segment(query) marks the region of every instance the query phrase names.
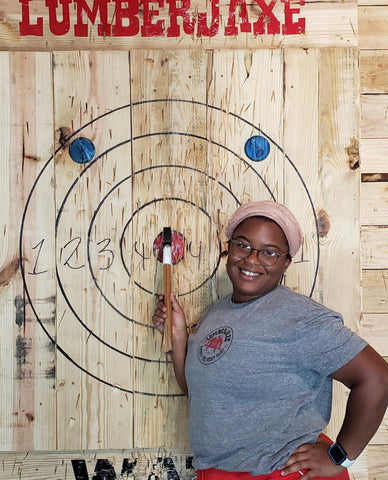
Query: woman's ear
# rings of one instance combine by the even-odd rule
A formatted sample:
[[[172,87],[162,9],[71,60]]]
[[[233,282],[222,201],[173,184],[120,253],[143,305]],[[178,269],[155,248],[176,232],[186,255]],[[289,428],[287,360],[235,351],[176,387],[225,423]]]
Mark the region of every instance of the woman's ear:
[[[285,263],[285,267],[284,270],[288,270],[287,269],[290,265],[292,262],[292,257],[288,254],[287,254]]]

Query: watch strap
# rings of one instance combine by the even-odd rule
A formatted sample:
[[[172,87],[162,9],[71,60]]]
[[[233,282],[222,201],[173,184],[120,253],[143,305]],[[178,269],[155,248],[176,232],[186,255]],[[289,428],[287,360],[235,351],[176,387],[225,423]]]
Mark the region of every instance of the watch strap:
[[[340,465],[347,468],[348,467],[350,467],[355,461],[356,460],[351,460],[347,458],[340,464]]]

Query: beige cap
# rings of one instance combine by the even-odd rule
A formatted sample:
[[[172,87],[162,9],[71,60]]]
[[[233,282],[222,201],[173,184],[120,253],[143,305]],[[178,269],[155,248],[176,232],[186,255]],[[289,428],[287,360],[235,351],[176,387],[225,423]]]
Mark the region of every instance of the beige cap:
[[[273,201],[258,201],[244,204],[237,209],[231,217],[226,228],[226,235],[229,240],[232,236],[234,231],[241,222],[247,218],[251,217],[260,216],[268,218],[277,223],[283,231],[288,243],[290,256],[294,257],[302,244],[303,236],[300,226],[292,212],[283,204]]]

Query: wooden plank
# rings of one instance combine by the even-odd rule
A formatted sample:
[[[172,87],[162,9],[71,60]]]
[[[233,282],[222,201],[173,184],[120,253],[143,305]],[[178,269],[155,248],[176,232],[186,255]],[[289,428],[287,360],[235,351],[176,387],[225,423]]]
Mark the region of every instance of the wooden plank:
[[[70,353],[70,358],[77,358],[74,352],[75,347],[81,348],[83,338],[75,326],[70,324],[72,317],[61,293],[61,265],[66,262],[70,265],[74,265],[65,247],[72,237],[66,236],[61,228],[58,233],[56,228],[54,236],[56,242],[55,251],[55,261],[59,268],[56,308],[56,328],[55,337],[57,349],[57,359],[56,363],[57,377],[57,411],[56,434],[58,439],[56,448],[69,448],[73,444],[75,449],[81,445],[82,417],[77,410],[76,405],[83,405],[80,401],[79,385],[81,381],[81,373],[64,357],[63,352]],[[70,136],[73,130],[66,121],[64,117],[73,113],[68,107],[71,98],[78,99],[69,81],[74,79],[75,75],[69,68],[67,75],[63,74],[63,87],[56,77],[61,70],[63,63],[57,56],[53,55],[54,118],[55,131],[59,133],[61,128],[68,128],[63,137]],[[64,179],[75,180],[75,175],[71,167],[71,163],[67,163],[68,168],[66,168],[65,160],[61,158],[60,144],[55,136],[55,153],[52,160],[55,165],[55,172],[56,186],[55,190],[56,220],[62,203],[66,185]],[[64,339],[64,328],[71,326],[69,336],[73,351],[69,350]],[[61,100],[62,96],[66,96],[66,105],[63,112]],[[72,279],[77,281],[78,290],[81,290],[76,275]],[[74,65],[78,64],[74,59]],[[79,223],[79,217],[75,219]],[[58,247],[61,251],[57,253]]]
[[[386,456],[386,446],[376,443],[377,444],[372,443],[374,439],[372,439],[372,442],[367,446],[354,464],[349,468],[349,472],[351,480],[385,480],[387,477],[386,462],[381,460]]]
[[[191,463],[191,453],[182,449],[170,449],[160,448],[155,450],[147,449],[142,450],[138,449],[79,451],[69,451],[63,452],[43,451],[39,452],[29,451],[0,453],[1,469],[1,480],[43,480],[47,479],[56,480],[104,477],[109,474],[109,478],[130,478],[134,480],[147,480],[153,478],[166,478],[172,476],[181,480],[193,480],[197,477]]]
[[[349,160],[348,147],[358,141],[359,88],[358,77],[358,51],[349,49],[345,50],[321,49],[321,57],[319,73],[319,109],[318,140],[319,150],[317,168],[319,172],[319,179],[315,187],[319,232],[320,256],[320,266],[317,282],[318,289],[316,297],[319,301],[339,312],[343,315],[345,324],[357,332],[360,312],[360,289],[358,281],[360,268],[359,263],[359,173],[357,169],[352,169]],[[347,395],[346,389],[340,383],[334,382],[332,417],[327,428],[328,435],[335,438],[342,424]],[[351,295],[352,302],[343,302],[344,295]],[[339,277],[337,265],[341,265],[342,273]]]
[[[331,243],[338,234],[338,230],[342,230],[342,219],[336,226],[333,220],[338,214],[338,219],[346,218],[349,213],[350,205],[345,203],[343,212],[338,212],[338,204],[335,199],[337,188],[329,181],[330,176],[340,175],[343,183],[348,185],[349,191],[348,195],[344,194],[341,186],[341,197],[350,198],[357,189],[358,177],[357,172],[351,173],[345,153],[347,147],[357,133],[357,120],[353,124],[352,118],[357,119],[357,104],[353,103],[357,95],[357,81],[353,81],[351,73],[347,77],[341,78],[341,72],[351,72],[356,68],[355,55],[348,55],[345,51],[337,57],[330,52],[321,61],[318,55],[315,77],[314,72],[309,66],[309,62],[314,58],[314,51],[307,51],[304,63],[298,62],[294,53],[290,56],[288,51],[286,58],[291,57],[286,67],[295,69],[295,78],[291,79],[289,87],[286,91],[286,98],[293,99],[294,105],[285,133],[290,138],[286,151],[295,151],[292,156],[308,185],[309,191],[316,206],[315,208],[323,227],[325,218],[330,221],[332,229],[323,233],[320,239],[321,257],[321,265],[331,265]],[[354,312],[341,305],[341,298],[337,294],[339,289],[337,278],[330,280],[330,275],[335,275],[334,271],[323,268],[318,276],[315,291],[316,298],[342,312],[348,321],[358,317],[358,312],[354,317]],[[301,217],[302,226],[307,222],[307,202],[301,202],[295,189],[289,189],[291,201],[298,205],[297,211],[303,207],[306,211]],[[342,135],[339,141],[333,132],[336,128],[334,125],[342,115],[347,115],[348,122],[342,122],[350,128],[339,130]],[[337,95],[338,82],[343,82],[349,84],[343,89],[350,95],[344,104]],[[310,244],[305,244],[304,261],[308,260],[314,250],[317,235],[315,234]],[[348,232],[342,242],[344,246],[348,245],[348,236],[357,239],[357,226],[351,219],[349,225],[356,230],[352,233]],[[346,288],[347,283],[353,284],[352,275],[359,275],[356,260],[347,279],[342,288]],[[357,201],[351,207],[353,211],[350,218],[357,219]],[[323,93],[313,95],[314,89],[322,84]],[[322,156],[322,173],[318,168],[318,154]],[[358,249],[357,243],[353,241],[355,250],[351,263],[355,260]],[[309,221],[309,230],[314,233],[314,221]],[[303,78],[298,79],[298,69],[305,72]],[[325,122],[333,118],[333,124]],[[305,124],[309,125],[308,130],[303,129]],[[303,138],[297,133],[303,130]],[[325,251],[329,255],[325,263]],[[331,78],[325,78],[325,72]],[[326,113],[333,109],[331,115]],[[343,67],[342,62],[349,65]],[[318,107],[322,113],[319,116]],[[339,76],[339,81],[334,76]],[[351,258],[346,252],[346,257]],[[356,72],[353,78],[357,78]],[[324,177],[325,183],[321,182]]]
[[[386,340],[388,336],[388,313],[373,313],[369,314],[363,313],[360,323],[360,332],[362,337],[370,343],[372,347],[376,349],[382,356],[388,357],[388,343]]]
[[[282,46],[297,47],[348,47],[357,45],[357,0],[319,2],[311,1],[302,2],[296,1],[289,7],[279,1],[270,9],[268,17],[270,21],[260,20],[264,33],[254,34],[253,26],[260,18],[255,5],[247,2],[247,22],[250,32],[244,33],[238,18],[236,23],[238,35],[224,34],[234,12],[229,13],[229,0],[219,1],[218,23],[215,14],[213,19],[209,3],[202,0],[191,0],[188,12],[190,20],[186,23],[184,32],[180,20],[173,21],[167,5],[152,9],[153,15],[152,21],[145,21],[137,3],[133,2],[130,13],[125,6],[120,7],[115,3],[88,1],[90,21],[86,17],[86,9],[81,9],[83,21],[78,21],[75,4],[67,4],[66,15],[68,21],[61,24],[63,10],[58,9],[59,22],[54,21],[55,13],[51,15],[52,20],[50,25],[48,10],[43,0],[26,1],[23,9],[19,2],[11,0],[2,0],[2,18],[0,24],[0,49],[17,50],[112,50],[197,48],[205,50],[212,48],[277,48]],[[212,21],[217,31],[203,30],[199,32],[198,12],[207,15],[207,27]],[[190,21],[194,21],[194,27],[191,31]],[[158,26],[162,28],[162,32],[155,32]],[[289,13],[285,15],[285,8],[290,8]],[[282,31],[285,24],[287,35]],[[120,9],[120,15],[114,9]]]
[[[120,237],[131,211],[130,108],[122,108],[129,103],[128,54],[124,52],[56,53],[54,57],[55,115],[56,130],[61,133],[55,158],[56,172],[56,200],[58,211],[56,238],[57,244],[57,267],[59,281],[57,315],[57,343],[63,354],[58,356],[58,449],[95,448],[132,446],[133,394],[131,301],[128,292],[128,278],[120,259]],[[87,139],[96,149],[95,158],[88,164],[78,164],[70,149],[78,139]],[[121,196],[117,194],[117,187],[121,183],[126,194]]]
[[[377,5],[366,6],[361,4],[358,9],[358,40],[360,49],[365,50],[375,49],[376,50],[383,50],[388,48],[388,32],[386,27],[388,12],[386,5]]]
[[[388,411],[386,411],[386,412],[380,426],[370,442],[370,446],[375,448],[378,447],[380,448],[384,446],[387,446],[388,442]],[[368,473],[372,473],[370,469]]]
[[[350,478],[352,480],[369,480],[368,471],[368,451],[369,447],[367,446],[358,458],[356,462],[348,469]]]
[[[171,364],[167,365],[167,358],[161,351],[161,336],[151,328],[151,317],[155,302],[154,292],[163,292],[162,268],[158,268],[158,263],[153,253],[153,243],[165,226],[171,226],[173,230],[177,229],[172,218],[163,215],[163,209],[167,212],[170,207],[165,207],[165,203],[151,203],[155,199],[161,199],[170,195],[160,191],[162,174],[158,171],[148,170],[154,165],[165,165],[170,163],[169,139],[162,135],[167,130],[170,119],[170,109],[168,104],[140,103],[144,100],[168,99],[169,71],[170,58],[167,52],[156,52],[140,51],[131,53],[131,79],[132,83],[131,96],[134,102],[139,104],[132,112],[132,138],[136,139],[132,146],[132,170],[139,173],[135,175],[133,183],[133,217],[126,236],[132,257],[129,261],[131,276],[132,302],[137,321],[133,328],[134,352],[137,358],[147,358],[149,362],[136,361],[134,365],[134,389],[150,395],[136,395],[134,399],[134,415],[137,419],[134,425],[134,445],[142,447],[151,445],[155,446],[168,444],[171,424],[174,418],[173,397],[164,396],[180,393],[172,377]],[[173,180],[167,172],[166,182],[169,187]],[[153,132],[162,132],[161,136],[151,136]],[[150,209],[141,207],[151,202]],[[159,391],[164,395],[159,398],[155,393]],[[172,434],[175,439],[177,434],[176,428]],[[177,289],[174,281],[172,289]]]
[[[118,475],[126,475],[135,480],[147,480],[154,475],[163,478],[169,474],[175,473],[182,480],[195,480],[195,471],[191,466],[191,454],[182,450],[159,449],[154,451],[150,450],[110,450],[54,452],[50,451],[33,452],[29,451],[0,453],[0,458],[2,465],[2,480],[13,480],[17,478],[21,480],[43,480],[49,478],[55,480],[60,480],[66,478],[75,478],[75,472],[79,475],[86,473],[91,479],[93,475],[102,474],[103,471]],[[381,480],[385,480],[387,471],[385,457],[388,451],[385,445],[370,443],[354,465],[350,468],[351,478],[355,480],[366,480],[370,478]],[[366,467],[369,471],[369,475],[365,476]]]
[[[388,264],[388,228],[385,226],[368,226],[364,227],[361,227],[361,264],[363,269],[385,269]]]
[[[134,325],[135,357],[152,359],[147,363],[136,362],[135,381],[136,389],[151,394],[135,396],[135,415],[138,420],[134,432],[135,444],[140,446],[177,445],[184,446],[188,444],[187,421],[187,400],[182,394],[174,377],[170,358],[161,352],[161,336],[151,328],[151,317],[155,304],[155,294],[163,292],[163,268],[153,252],[153,246],[161,236],[164,227],[170,226],[177,236],[173,242],[173,249],[181,240],[185,258],[178,256],[172,268],[172,288],[178,296],[190,324],[195,323],[210,301],[210,284],[200,279],[208,273],[209,221],[207,214],[208,193],[206,119],[206,80],[207,52],[194,51],[136,51],[131,54],[132,98],[136,106],[133,113],[133,168],[136,173],[133,184],[133,201],[135,213],[128,237],[132,245],[141,245],[145,256],[133,255],[131,265],[134,281],[134,310],[142,321]],[[144,98],[144,91],[149,92],[148,98]]]
[[[4,329],[13,333],[13,339],[5,348],[5,354],[13,356],[13,388],[8,390],[8,400],[13,406],[13,413],[3,419],[8,425],[9,432],[4,436],[7,442],[11,433],[13,442],[5,448],[55,448],[55,359],[53,345],[43,333],[33,312],[31,300],[41,295],[42,301],[41,308],[46,311],[45,320],[48,331],[53,329],[53,309],[55,285],[40,287],[33,285],[28,289],[22,278],[21,272],[26,282],[27,277],[31,279],[38,277],[37,256],[38,247],[37,230],[42,218],[54,220],[53,187],[47,189],[45,198],[30,199],[31,215],[23,215],[24,208],[35,183],[45,163],[44,157],[49,153],[52,142],[52,93],[50,79],[50,56],[31,53],[17,53],[9,56],[9,66],[4,69],[11,77],[7,97],[4,101],[6,115],[10,112],[8,128],[8,158],[9,168],[4,171],[7,176],[8,185],[5,191],[9,195],[7,228],[5,229],[8,277],[4,281],[8,292],[12,297],[12,314],[4,320]],[[54,271],[51,253],[48,260],[47,275],[54,279]],[[24,218],[24,233],[22,238],[20,229],[22,217]],[[8,263],[12,257],[13,269]],[[18,261],[19,251],[23,262]]]
[[[2,208],[0,210],[0,227],[3,234],[3,240],[1,245],[0,268],[1,275],[0,294],[0,309],[4,323],[3,333],[0,337],[0,376],[1,380],[0,397],[0,450],[12,449],[12,441],[13,431],[9,426],[13,418],[13,396],[14,346],[13,326],[15,315],[15,303],[16,292],[15,283],[15,275],[18,270],[19,257],[16,246],[17,242],[16,232],[11,229],[10,223],[12,219],[10,196],[15,173],[11,170],[13,165],[8,161],[12,150],[11,135],[11,113],[12,105],[10,101],[11,95],[10,60],[10,54],[4,51],[0,55],[0,94],[2,109],[2,114],[0,118],[0,143],[4,147],[0,149],[0,192]],[[8,354],[11,345],[12,355]]]
[[[363,138],[360,144],[361,169],[361,173],[371,174],[372,182],[374,177],[378,182],[380,178],[385,177],[383,174],[388,173],[388,138]],[[372,176],[376,173],[375,177]]]
[[[360,75],[361,93],[375,93],[379,94],[384,93],[388,93],[388,51],[372,50],[360,50]]]
[[[361,139],[379,139],[388,137],[388,118],[387,114],[388,102],[388,95],[362,95],[361,100]]]
[[[358,79],[358,56],[356,50],[327,50],[321,51],[319,106],[319,162],[318,166],[321,183],[317,186],[319,202],[316,210],[321,210],[320,219],[320,239],[322,272],[318,275],[324,291],[322,300],[326,305],[342,313],[346,324],[357,330],[357,319],[360,311],[359,296],[359,283],[352,280],[359,277],[359,173],[358,169],[352,169],[349,163],[348,146],[357,141],[359,128]],[[355,301],[352,306],[342,300],[343,292],[350,291]],[[341,264],[343,268],[343,274],[339,280],[335,265]],[[328,223],[324,229],[325,219]],[[344,265],[344,258],[348,259]],[[329,264],[333,268],[326,268]],[[333,253],[333,242],[335,246]]]
[[[285,190],[285,201],[296,215],[304,233],[304,238],[302,247],[286,274],[286,283],[291,288],[306,295],[317,294],[324,286],[316,284],[318,253],[317,235],[315,223],[316,207],[315,203],[320,196],[318,174],[319,138],[318,134],[319,116],[319,94],[320,54],[319,50],[311,49],[307,50],[293,49],[284,51],[285,65],[284,124],[284,148],[291,161],[286,163],[284,174]],[[302,178],[306,185],[298,185],[290,181],[293,168]],[[304,128],[305,124],[309,124],[309,130]],[[299,135],[301,131],[305,131],[303,135]],[[300,75],[301,70],[304,74]]]
[[[362,310],[364,313],[384,313],[388,312],[388,270],[363,270],[361,283],[362,287]]]
[[[358,3],[359,6],[388,6],[388,4],[387,0],[359,0]]]
[[[31,226],[34,232],[28,240],[35,240],[28,246],[35,247],[31,259],[35,265],[29,264],[25,274],[28,278],[26,285],[31,277],[37,278],[39,272],[46,270],[44,281],[37,282],[30,292],[31,297],[39,300],[39,308],[36,303],[31,306],[31,298],[25,308],[26,312],[26,318],[32,318],[37,327],[35,339],[37,353],[35,360],[37,373],[35,381],[35,405],[34,448],[38,450],[56,448],[56,356],[55,346],[52,340],[55,336],[56,283],[55,278],[55,204],[54,186],[52,180],[54,173],[54,165],[46,166],[46,161],[53,155],[53,139],[54,135],[53,120],[53,95],[51,55],[47,53],[35,53],[35,75],[33,87],[35,91],[36,129],[36,143],[32,151],[26,153],[26,157],[35,153],[39,175],[35,181],[40,181],[41,168],[45,168],[46,177],[43,187],[32,200],[36,202],[35,212],[29,211],[26,217],[26,230]],[[42,231],[41,226],[44,221],[45,243],[40,244]],[[27,76],[31,76],[31,71],[25,66]],[[45,263],[39,263],[42,258],[44,248]],[[31,272],[37,273],[35,277]]]
[[[14,332],[14,353],[17,359],[14,369],[13,401],[16,420],[13,430],[13,449],[25,448],[32,449],[34,444],[33,423],[27,419],[34,417],[35,397],[34,381],[36,373],[34,358],[35,352],[36,325],[33,318],[27,314],[23,300],[21,278],[19,277],[15,285],[20,305],[20,314],[19,323],[15,322],[13,326]],[[14,176],[10,183],[10,188],[23,178],[28,178],[28,172],[25,177],[23,173],[24,161],[24,149],[34,152],[36,148],[36,130],[37,126],[33,119],[29,119],[30,112],[35,112],[35,85],[31,80],[36,76],[34,54],[19,54],[11,56],[10,74],[18,84],[17,88],[11,90],[12,113],[11,124],[18,126],[11,130],[11,157],[16,159],[13,170]],[[22,205],[14,198],[15,206],[19,205],[16,211],[21,211]],[[11,220],[10,228],[19,220]],[[29,161],[29,166],[33,171],[35,166]],[[16,235],[17,229],[16,224],[13,228]],[[26,134],[31,125],[30,135]],[[17,241],[13,244],[16,249]],[[17,302],[15,297],[15,307]]]
[[[388,186],[387,182],[365,182],[361,184],[361,194],[360,223],[363,225],[388,225],[388,199],[387,195],[388,191]]]
[[[388,464],[386,460],[388,453],[388,445],[379,445],[377,446],[370,446],[369,449],[368,468],[369,474],[371,479],[376,480],[385,480],[388,476]]]

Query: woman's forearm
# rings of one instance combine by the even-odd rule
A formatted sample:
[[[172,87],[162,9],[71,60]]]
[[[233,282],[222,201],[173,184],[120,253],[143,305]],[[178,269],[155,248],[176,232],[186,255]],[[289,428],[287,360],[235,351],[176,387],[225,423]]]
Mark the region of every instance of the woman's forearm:
[[[353,460],[359,456],[373,436],[378,428],[384,416],[387,407],[388,389],[387,382],[382,380],[379,382],[374,381],[370,386],[361,384],[353,387],[349,395],[344,421],[340,431],[337,437],[337,442],[341,444],[348,455],[349,459]]]
[[[339,370],[333,377],[350,387],[350,391],[343,424],[337,438],[337,442],[341,444],[351,460],[357,458],[373,436],[380,424],[386,410],[388,401],[388,366],[384,359],[377,354],[369,345],[344,368]]]
[[[187,349],[187,336],[186,339],[183,338],[179,340],[173,340],[173,348],[172,357],[174,372],[178,384],[186,396],[188,393],[185,372],[185,365]]]

